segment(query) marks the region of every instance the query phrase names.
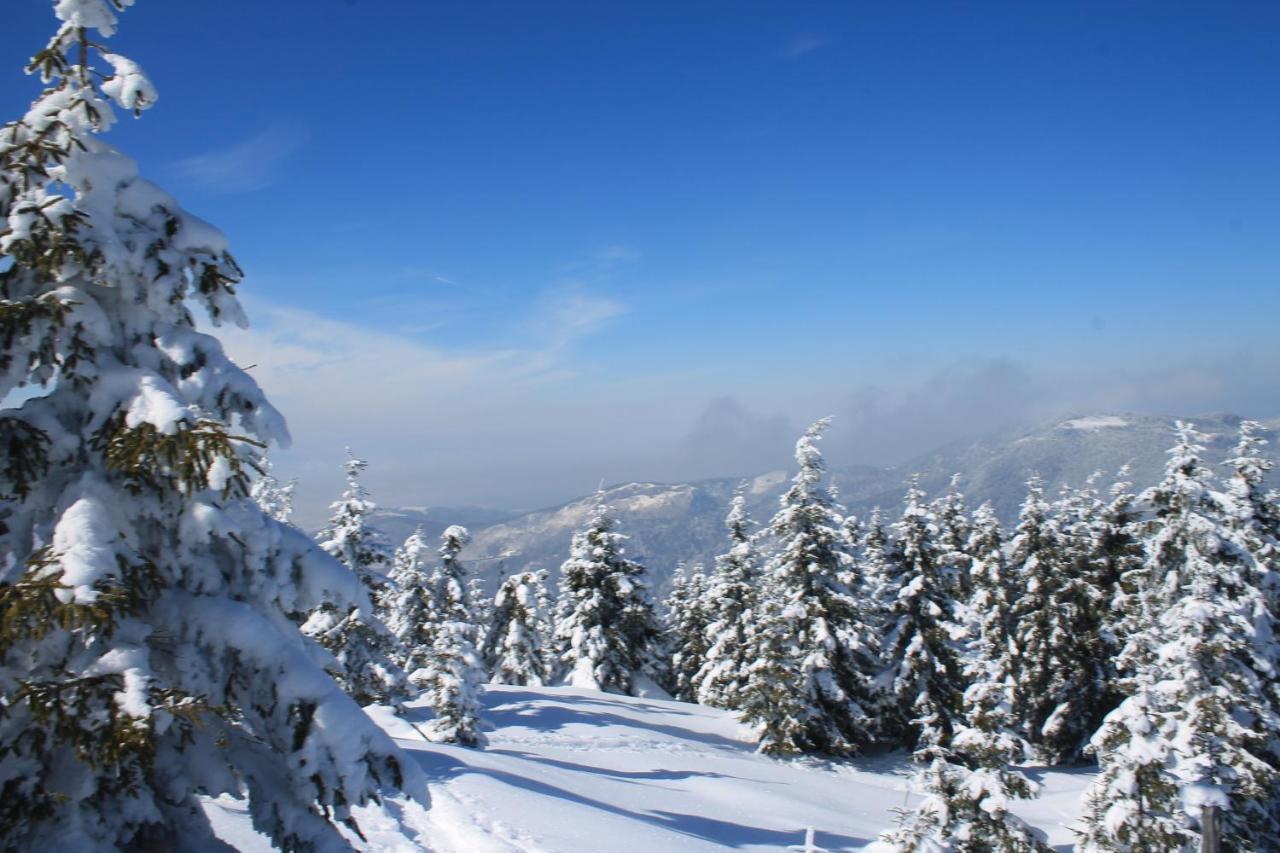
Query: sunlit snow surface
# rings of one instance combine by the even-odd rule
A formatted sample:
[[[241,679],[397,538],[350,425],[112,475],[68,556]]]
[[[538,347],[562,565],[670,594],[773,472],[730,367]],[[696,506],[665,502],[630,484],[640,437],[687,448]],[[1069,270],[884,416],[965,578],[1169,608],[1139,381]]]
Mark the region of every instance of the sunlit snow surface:
[[[796,845],[802,850],[806,826],[815,827],[817,846],[828,851],[859,850],[895,821],[893,811],[908,802],[905,784],[911,768],[900,754],[839,764],[816,761],[777,761],[757,755],[746,729],[729,713],[705,707],[650,698],[636,699],[567,688],[492,687],[483,698],[489,747],[481,751],[426,743],[411,726],[430,720],[430,712],[412,705],[405,721],[374,707],[374,717],[420,765],[428,780],[433,805],[429,811],[399,805],[395,817],[421,841],[406,840],[395,820],[363,810],[358,815],[369,842],[355,847],[367,850],[417,850],[423,842],[439,853],[499,851],[705,851],[712,850],[777,851]],[[1030,771],[1046,787],[1041,799],[1016,810],[1065,851],[1073,838],[1066,826],[1079,815],[1079,797],[1091,774]],[[270,846],[250,828],[247,814],[232,800],[210,802],[208,809],[219,837],[239,851],[270,850]]]

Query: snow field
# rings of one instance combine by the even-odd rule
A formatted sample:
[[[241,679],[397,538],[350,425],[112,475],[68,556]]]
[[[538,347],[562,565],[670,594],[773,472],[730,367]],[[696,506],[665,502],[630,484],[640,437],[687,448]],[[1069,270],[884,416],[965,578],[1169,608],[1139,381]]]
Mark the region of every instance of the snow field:
[[[655,853],[659,851],[777,851],[803,847],[806,828],[814,827],[817,847],[829,851],[858,851],[895,822],[895,810],[918,802],[907,790],[912,765],[900,754],[837,763],[813,759],[775,760],[756,754],[750,733],[731,712],[667,700],[627,697],[565,687],[537,688],[490,685],[483,693],[483,722],[489,745],[484,751],[428,742],[417,730],[431,720],[431,712],[415,701],[402,719],[376,705],[369,712],[424,773],[432,804],[428,811],[413,803],[392,802],[389,816],[374,809],[356,810],[368,843],[351,838],[357,850],[404,851],[428,849],[442,853]],[[1092,773],[1030,770],[1028,774],[1045,785],[1040,800],[1019,804],[1015,812],[1048,835],[1051,844],[1068,850],[1074,837],[1066,825],[1078,819],[1080,795]],[[239,851],[267,851],[271,846],[250,828],[247,815],[237,802],[224,798],[206,804],[218,836]]]

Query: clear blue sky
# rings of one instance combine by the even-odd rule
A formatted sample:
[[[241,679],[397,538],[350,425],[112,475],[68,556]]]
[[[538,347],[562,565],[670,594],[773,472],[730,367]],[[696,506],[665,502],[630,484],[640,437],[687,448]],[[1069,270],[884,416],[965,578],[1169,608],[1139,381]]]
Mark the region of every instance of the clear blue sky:
[[[976,410],[1110,407],[1279,413],[1280,205],[1280,5],[1273,2],[494,3],[367,0],[138,0],[112,45],[144,66],[162,93],[159,107],[111,136],[192,210],[225,229],[250,277],[244,291],[269,338],[243,344],[257,358],[295,343],[300,374],[346,356],[337,339],[388,345],[380,359],[422,359],[422,400],[395,412],[420,426],[348,437],[385,451],[423,435],[440,455],[423,462],[421,501],[532,502],[579,491],[604,460],[606,478],[677,476],[697,456],[710,474],[751,467],[761,442],[827,411],[846,414],[848,462],[909,451],[875,430],[874,420],[916,417],[968,425]],[[48,1],[8,0],[0,48],[12,71],[0,78],[0,107],[16,116],[35,91],[18,67],[52,28]],[[341,429],[319,439],[326,401],[265,366],[264,381],[293,413],[299,471],[320,471]],[[521,469],[515,449],[499,457],[527,486],[458,489],[492,447],[524,444],[547,465]],[[728,409],[743,446],[714,464],[688,442]],[[577,451],[589,458],[570,484],[547,474]],[[410,486],[386,480],[395,502],[408,502]],[[962,402],[928,407],[941,386]]]

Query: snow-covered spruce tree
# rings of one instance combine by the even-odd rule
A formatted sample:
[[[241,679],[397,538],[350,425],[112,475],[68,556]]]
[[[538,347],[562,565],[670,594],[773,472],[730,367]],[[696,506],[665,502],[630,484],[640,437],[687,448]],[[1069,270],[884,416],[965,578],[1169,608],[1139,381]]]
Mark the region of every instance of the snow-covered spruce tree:
[[[677,568],[671,593],[665,602],[667,639],[671,651],[670,676],[670,692],[678,701],[697,702],[700,684],[698,678],[704,667],[710,643],[708,628],[712,620],[708,596],[709,582],[702,566],[698,565],[687,571],[683,564]]]
[[[1137,500],[1127,479],[1129,468],[1125,466],[1119,470],[1117,480],[1109,489],[1109,498],[1093,519],[1088,531],[1088,569],[1090,580],[1101,596],[1102,606],[1098,614],[1101,624],[1100,635],[1106,667],[1106,681],[1112,693],[1105,705],[1107,714],[1120,701],[1116,688],[1121,678],[1118,663],[1125,640],[1124,614],[1127,600],[1131,593],[1129,582],[1142,565],[1142,544],[1140,536],[1141,515],[1136,505]]]
[[[977,674],[1003,682],[1013,678],[1013,636],[1011,577],[1004,556],[1003,535],[993,506],[987,501],[975,511],[967,550],[973,557],[971,572],[973,591],[969,607],[972,623],[970,627],[970,682],[975,681]]]
[[[1228,527],[1233,531],[1233,538],[1251,558],[1253,568],[1267,595],[1273,598],[1280,594],[1280,547],[1280,506],[1276,502],[1276,493],[1264,493],[1264,478],[1274,467],[1274,462],[1263,455],[1263,449],[1268,442],[1259,435],[1262,428],[1257,422],[1245,420],[1239,424],[1239,440],[1232,457],[1224,463],[1232,472],[1226,493],[1220,497],[1226,511]]]
[[[716,569],[711,578],[707,595],[710,623],[706,631],[710,641],[702,671],[697,675],[698,691],[697,701],[707,705],[729,709],[740,709],[742,692],[750,660],[748,656],[750,623],[754,621],[760,569],[744,495],[741,490],[733,498],[725,523],[729,533],[730,549],[716,559]]]
[[[892,601],[896,594],[892,589],[892,575],[890,553],[893,547],[885,528],[882,510],[877,505],[862,528],[861,536],[857,543],[856,562],[860,570],[870,621],[876,628],[877,635],[882,637],[887,629]]]
[[[391,566],[393,553],[381,533],[368,517],[378,507],[370,499],[369,492],[359,481],[368,463],[352,456],[348,450],[348,459],[343,466],[348,485],[339,500],[331,504],[332,515],[327,525],[317,538],[321,548],[354,571],[366,586],[376,606],[382,607],[390,587],[388,576]]]
[[[917,786],[925,796],[916,809],[902,812],[898,827],[883,834],[872,848],[880,853],[932,853],[944,851],[959,853],[1048,853],[1051,849],[1036,831],[1008,811],[1010,800],[1035,797],[1039,787],[1008,763],[1020,757],[1021,740],[1009,732],[964,725],[955,732],[956,748],[943,754],[931,749],[932,758],[917,778]]]
[[[957,827],[951,834],[967,843],[961,849],[1013,851],[1045,851],[1049,849],[1026,824],[1008,812],[1009,800],[1030,798],[1037,795],[1039,787],[1013,766],[1023,758],[1025,743],[1016,732],[1011,702],[1011,684],[998,669],[974,674],[964,697],[965,720],[952,737],[953,761],[963,768],[960,796],[951,801],[951,817]]]
[[[1204,808],[1216,807],[1223,836],[1238,850],[1273,850],[1280,847],[1280,828],[1273,810],[1277,771],[1258,754],[1280,727],[1263,694],[1264,679],[1257,670],[1256,615],[1261,594],[1246,555],[1233,541],[1209,474],[1200,461],[1202,435],[1181,421],[1164,480],[1143,496],[1153,513],[1152,531],[1146,542],[1146,578],[1151,587],[1143,598],[1147,629],[1131,637],[1125,651],[1135,672],[1127,699],[1111,714],[1093,740],[1101,771],[1085,795],[1085,826],[1081,846],[1085,850],[1192,850],[1199,846]]]
[[[545,589],[547,572],[521,572],[503,579],[493,602],[493,617],[486,638],[482,656],[492,684],[540,686],[547,683],[545,638],[544,634],[547,600]]]
[[[399,641],[400,664],[405,673],[412,673],[426,665],[435,638],[436,612],[429,570],[436,556],[419,525],[415,530],[395,552],[390,578],[392,582],[391,602],[386,624]]]
[[[1097,615],[1106,605],[1088,581],[1080,561],[1074,560],[1058,517],[1050,513],[1039,477],[1033,475],[1009,548],[1009,565],[1016,578],[1014,608],[1015,681],[1013,698],[1015,711],[1025,736],[1047,762],[1058,763],[1078,758],[1099,721],[1095,712],[1109,694]]]
[[[875,853],[1048,853],[1052,850],[1030,826],[1008,811],[1009,800],[1034,797],[1039,788],[1022,774],[1005,766],[971,768],[962,763],[938,756],[933,758],[917,777],[916,786],[925,796],[914,810],[902,810],[898,827],[881,835],[877,842],[865,849]]]
[[[471,612],[460,554],[471,537],[464,527],[452,525],[442,533],[438,567],[430,582],[434,606],[434,638],[425,666],[411,674],[412,681],[424,688],[425,695],[437,718],[430,723],[428,735],[433,740],[476,746],[482,744],[483,738],[479,731],[479,713],[478,690],[484,678],[476,641],[477,631]]]
[[[484,579],[473,575],[467,582],[467,597],[469,604],[472,623],[477,627],[477,642],[482,641],[485,631],[485,626],[491,625],[494,613],[492,609],[493,603],[486,591],[486,585]]]
[[[1058,578],[1051,598],[1062,623],[1057,631],[1068,632],[1057,645],[1063,661],[1075,662],[1058,684],[1058,703],[1044,723],[1037,738],[1039,752],[1055,764],[1080,759],[1092,734],[1099,728],[1103,719],[1120,702],[1116,681],[1114,632],[1111,624],[1112,608],[1119,593],[1113,572],[1120,555],[1108,553],[1100,539],[1114,533],[1107,515],[1111,508],[1101,500],[1096,485],[1102,474],[1096,471],[1081,488],[1064,487],[1052,510],[1061,538],[1063,574]]]
[[[451,525],[442,532],[437,553],[438,558],[429,582],[432,593],[430,599],[434,605],[436,622],[448,620],[473,622],[466,571],[461,561],[461,553],[470,541],[470,534],[464,526]]]
[[[273,474],[269,460],[264,455],[257,464],[261,474],[253,481],[250,493],[252,498],[267,516],[280,523],[289,523],[292,517],[294,500],[297,484],[296,480],[282,484]]]
[[[923,761],[929,758],[934,750],[946,750],[961,711],[964,682],[957,646],[954,607],[936,550],[937,524],[918,486],[918,477],[911,477],[901,520],[894,526],[894,541],[889,555],[887,589],[889,604],[880,705],[882,737],[891,743],[913,749]]]
[[[61,27],[28,66],[46,86],[25,116],[0,130],[0,429],[6,450],[0,472],[0,845],[12,850],[178,849],[212,836],[198,796],[247,796],[254,827],[288,850],[346,848],[335,822],[401,779],[400,756],[393,744],[337,686],[317,662],[325,656],[287,617],[326,600],[368,606],[357,580],[295,529],[269,519],[249,497],[251,464],[259,445],[288,439],[283,422],[251,378],[228,359],[216,338],[196,331],[193,309],[205,310],[214,322],[246,322],[233,292],[240,275],[221,234],[138,174],[134,161],[97,138],[114,122],[113,105],[138,113],[157,99],[139,66],[104,47],[126,2],[60,0],[53,6]],[[36,395],[9,395],[24,384]]]
[[[1049,512],[1053,517],[1061,537],[1062,559],[1072,567],[1072,572],[1086,574],[1090,572],[1089,560],[1091,555],[1092,531],[1102,510],[1102,504],[1097,488],[1097,483],[1101,476],[1101,472],[1094,471],[1080,488],[1063,483],[1057,499],[1051,503]]]
[[[570,557],[561,567],[560,599],[555,634],[558,662],[566,684],[577,687],[632,695],[637,686],[637,677],[650,672],[661,631],[644,583],[645,567],[625,557],[625,536],[616,532],[614,518],[601,492],[585,529],[573,535]]]
[[[1025,743],[1016,731],[1011,702],[1012,683],[1007,671],[1007,626],[983,609],[977,648],[983,653],[970,659],[967,673],[970,683],[963,696],[964,719],[956,724],[949,748],[923,743],[915,758],[927,763],[917,777],[917,787],[924,792],[924,800],[913,810],[903,812],[898,827],[882,835],[876,849],[899,851],[950,850],[954,851],[1036,853],[1050,850],[1037,833],[1008,811],[1009,801],[1036,796],[1039,787],[1013,766],[1024,755]],[[986,607],[998,606],[1000,593],[993,558],[999,551],[998,525],[988,503],[978,510],[969,542],[975,545],[975,601]]]
[[[960,474],[954,474],[950,481],[948,491],[932,503],[931,510],[936,518],[939,531],[937,542],[938,559],[948,586],[948,593],[957,604],[966,604],[970,596],[971,586],[970,578],[972,558],[967,549],[971,531],[971,525],[963,494],[960,489]]]
[[[1262,679],[1271,714],[1280,716],[1280,649],[1276,646],[1280,637],[1280,503],[1275,492],[1264,493],[1263,479],[1275,464],[1261,454],[1267,442],[1258,435],[1262,427],[1254,421],[1241,421],[1239,442],[1231,459],[1226,462],[1232,473],[1228,488],[1219,498],[1226,516],[1226,524],[1236,548],[1247,560],[1251,581],[1262,593],[1255,605],[1254,621],[1255,657],[1254,667]],[[1272,731],[1260,741],[1260,754],[1275,770],[1280,771],[1280,732]],[[1280,815],[1280,784],[1272,783],[1271,810],[1272,815]]]
[[[1106,717],[1101,728],[1092,737],[1088,749],[1099,761],[1099,774],[1083,795],[1083,829],[1078,831],[1078,851],[1118,851],[1122,853],[1141,853],[1145,851],[1190,851],[1197,838],[1185,830],[1177,813],[1180,786],[1170,771],[1173,759],[1160,699],[1153,681],[1155,671],[1147,666],[1126,680],[1127,698]]]
[[[352,457],[344,465],[348,486],[340,499],[331,505],[333,514],[328,525],[318,538],[322,549],[352,570],[365,588],[373,608],[324,601],[304,622],[303,630],[331,652],[339,666],[334,675],[346,691],[361,705],[377,703],[400,705],[411,693],[405,673],[397,661],[403,656],[398,641],[382,619],[388,615],[394,591],[386,572],[391,555],[379,532],[369,523],[367,516],[375,508],[359,479],[368,464]]]
[[[758,750],[764,754],[781,756],[792,755],[802,752],[811,740],[807,726],[813,710],[808,698],[793,687],[807,679],[802,660],[797,654],[794,637],[791,633],[792,621],[788,616],[789,604],[777,588],[766,583],[760,591],[753,609],[747,641],[747,663],[737,705],[743,720],[757,727]]]
[[[984,504],[975,514],[967,551],[973,555],[973,614],[978,625],[965,672],[969,683],[963,698],[964,717],[956,726],[948,749],[925,743],[919,759],[929,762],[917,779],[926,799],[914,810],[904,813],[898,827],[880,837],[885,848],[894,850],[1045,851],[1049,849],[1023,822],[1008,812],[1008,801],[1034,796],[1038,787],[1012,766],[1024,756],[1025,744],[1016,732],[1011,703],[1010,648],[1007,587],[1004,577],[999,526],[990,504]]]
[[[1240,425],[1240,439],[1232,458],[1226,461],[1232,472],[1226,492],[1219,496],[1226,517],[1225,522],[1236,547],[1248,562],[1252,582],[1263,593],[1255,617],[1255,635],[1258,645],[1256,667],[1269,683],[1268,697],[1280,713],[1280,660],[1276,660],[1276,642],[1280,637],[1280,504],[1275,493],[1264,493],[1264,478],[1275,464],[1261,454],[1267,442],[1258,435],[1260,424],[1245,420]],[[1273,752],[1280,753],[1280,742],[1270,744]]]
[[[877,660],[874,628],[867,622],[864,596],[846,540],[839,511],[823,484],[824,461],[817,445],[831,420],[825,418],[813,424],[797,442],[795,455],[800,468],[769,527],[777,548],[762,572],[762,596],[771,600],[756,615],[753,631],[755,639],[747,658],[760,663],[748,671],[743,720],[760,728],[762,748],[775,753],[814,752],[838,755],[854,753],[871,740],[871,722],[868,713]],[[795,698],[785,704],[771,705],[760,697],[776,695],[779,690],[789,692]],[[769,655],[785,654],[790,660],[768,661]],[[765,683],[780,676],[790,680],[780,684]],[[799,719],[783,719],[798,708]]]

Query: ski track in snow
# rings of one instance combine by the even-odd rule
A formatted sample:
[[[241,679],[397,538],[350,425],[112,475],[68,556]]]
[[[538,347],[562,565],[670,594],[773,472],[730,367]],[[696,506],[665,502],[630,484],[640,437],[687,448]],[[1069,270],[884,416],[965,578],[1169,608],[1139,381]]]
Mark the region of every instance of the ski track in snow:
[[[814,826],[818,848],[830,851],[858,851],[895,822],[894,810],[917,801],[908,791],[911,766],[901,754],[840,762],[812,759],[774,760],[755,754],[750,732],[730,713],[701,706],[649,698],[637,699],[574,689],[489,686],[483,696],[487,746],[481,750],[427,743],[415,728],[431,718],[430,712],[415,702],[401,719],[385,708],[372,707],[369,714],[390,733],[424,772],[431,800],[430,809],[396,798],[385,811],[372,807],[355,810],[368,842],[350,837],[356,850],[407,851],[428,849],[437,853],[566,853],[802,849],[806,827]],[[1049,835],[1050,842],[1066,851],[1073,837],[1066,826],[1078,817],[1080,794],[1091,778],[1090,772],[1029,769],[1030,774],[1045,785],[1041,798],[1014,810]],[[253,832],[242,803],[223,797],[206,805],[218,836],[239,851],[270,850],[267,840]]]

